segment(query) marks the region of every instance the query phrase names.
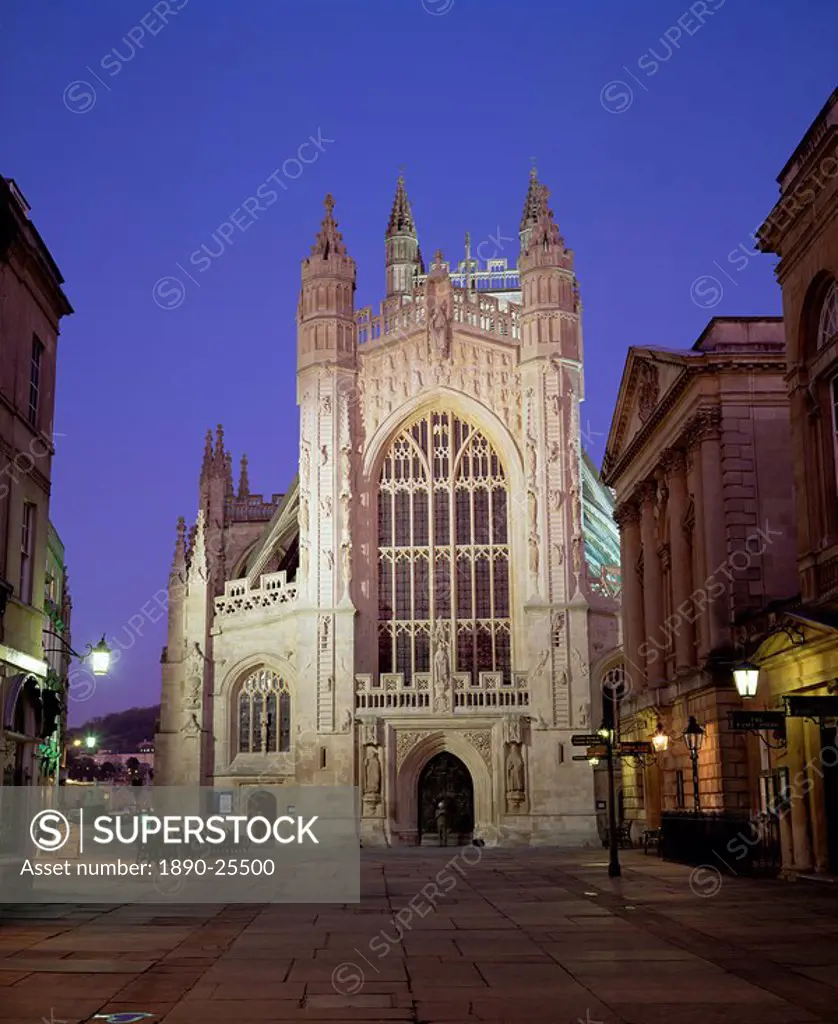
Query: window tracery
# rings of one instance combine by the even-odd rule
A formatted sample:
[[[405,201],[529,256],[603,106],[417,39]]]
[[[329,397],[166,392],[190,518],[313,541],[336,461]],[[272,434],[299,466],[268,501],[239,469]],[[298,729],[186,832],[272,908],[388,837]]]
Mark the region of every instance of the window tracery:
[[[249,675],[242,684],[238,696],[238,752],[243,753],[276,753],[290,750],[290,724],[291,702],[287,685],[277,674],[266,668],[260,668]]]
[[[378,501],[379,673],[402,672],[407,683],[415,673],[430,672],[436,622],[444,622],[447,636],[452,638],[452,671],[470,674],[475,682],[480,671],[502,672],[505,683],[511,680],[510,600],[508,517],[508,487],[501,461],[484,434],[477,427],[444,410],[429,411],[398,434],[385,457],[380,475]]]

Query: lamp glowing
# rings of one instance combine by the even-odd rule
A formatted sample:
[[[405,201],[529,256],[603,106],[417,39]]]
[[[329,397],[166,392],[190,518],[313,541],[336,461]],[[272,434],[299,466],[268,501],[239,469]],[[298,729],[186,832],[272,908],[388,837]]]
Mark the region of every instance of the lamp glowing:
[[[110,666],[111,651],[107,644],[103,635],[99,643],[90,651],[91,668],[94,675],[106,675]]]
[[[738,692],[743,699],[750,699],[754,697],[756,693],[759,679],[759,668],[751,663],[744,662],[733,670],[734,681]]]
[[[668,749],[669,737],[665,732],[662,724],[659,720],[657,724],[656,730],[652,738],[652,745],[656,753],[664,753]]]
[[[93,735],[89,735],[85,737],[84,741],[86,749],[94,749],[97,745],[97,737]]]

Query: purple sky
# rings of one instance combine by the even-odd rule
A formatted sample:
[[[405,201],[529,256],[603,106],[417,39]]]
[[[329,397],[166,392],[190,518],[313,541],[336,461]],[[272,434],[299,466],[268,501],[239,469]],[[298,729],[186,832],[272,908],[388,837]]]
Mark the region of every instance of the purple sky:
[[[712,314],[778,314],[781,302],[769,257],[728,258],[770,210],[777,193],[776,174],[835,85],[838,8],[833,0],[707,0],[703,26],[682,1],[569,3],[546,0],[389,0],[226,3],[218,0],[170,0],[168,24],[144,1],[6,0],[0,8],[0,94],[5,98],[0,172],[16,179],[31,205],[33,219],[61,267],[76,314],[65,322],[60,347],[52,517],[66,545],[74,602],[73,637],[77,647],[106,633],[126,649],[112,675],[71,709],[72,720],[158,699],[165,621],[127,626],[166,581],[179,514],[194,518],[204,431],[222,421],[235,458],[246,448],[254,491],[283,491],[296,468],[295,319],[300,263],[319,225],[324,192],[334,192],[337,218],[358,268],[358,306],[380,301],[383,278],[383,236],[399,167],[403,165],[425,257],[439,245],[450,259],[460,256],[466,229],[483,256],[516,256],[517,231],[532,155],[576,261],[584,307],[587,399],[581,415],[593,456],[600,460],[628,345],[689,346]],[[691,301],[691,283],[705,274],[719,278],[725,293],[711,310]],[[171,274],[187,285],[181,305],[163,309],[153,301],[154,283]],[[229,244],[210,264],[189,256],[204,245],[219,253],[213,234],[225,223]],[[279,197],[261,210],[239,208],[265,183]],[[301,144],[319,135],[331,142],[301,151],[310,164],[295,164]],[[171,281],[157,291],[163,305],[177,297]]]

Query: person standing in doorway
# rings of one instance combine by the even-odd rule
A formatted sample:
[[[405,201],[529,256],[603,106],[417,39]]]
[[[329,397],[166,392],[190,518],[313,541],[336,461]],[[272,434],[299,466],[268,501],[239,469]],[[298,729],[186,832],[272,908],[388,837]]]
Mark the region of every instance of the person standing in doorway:
[[[448,825],[446,804],[444,799],[439,799],[435,813],[436,824],[439,840],[439,846],[448,846]]]

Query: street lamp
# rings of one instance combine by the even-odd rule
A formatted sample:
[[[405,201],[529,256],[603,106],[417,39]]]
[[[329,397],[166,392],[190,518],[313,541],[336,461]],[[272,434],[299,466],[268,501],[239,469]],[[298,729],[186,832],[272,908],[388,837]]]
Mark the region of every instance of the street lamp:
[[[651,741],[655,753],[659,754],[667,752],[669,742],[669,737],[664,730],[662,723],[658,721],[656,729]]]
[[[733,671],[734,682],[739,693],[743,699],[752,699],[756,694],[759,678],[759,668],[755,665],[746,661],[737,666]]]
[[[84,741],[85,747],[89,750],[95,749],[97,745],[97,738],[94,734],[86,736]]]
[[[54,630],[44,630],[44,635],[56,639],[60,645],[59,651],[82,662],[89,661],[92,673],[98,677],[107,674],[110,665],[111,651],[107,644],[103,633],[99,643],[94,646],[88,642],[86,652],[82,653],[75,651],[62,634]],[[61,728],[61,715],[59,714],[55,729],[55,746],[56,750],[55,777],[55,786],[60,787],[61,764],[63,759]]]
[[[596,733],[605,741],[609,798],[608,803],[609,826],[608,830],[609,840],[609,855],[608,876],[612,878],[621,876],[617,839],[616,800],[616,793],[614,763],[614,743],[615,731],[603,723]]]
[[[698,759],[705,733],[704,729],[697,722],[695,716],[689,716],[688,723],[683,735],[692,763],[694,806],[695,813],[700,811],[700,804],[698,782]]]

